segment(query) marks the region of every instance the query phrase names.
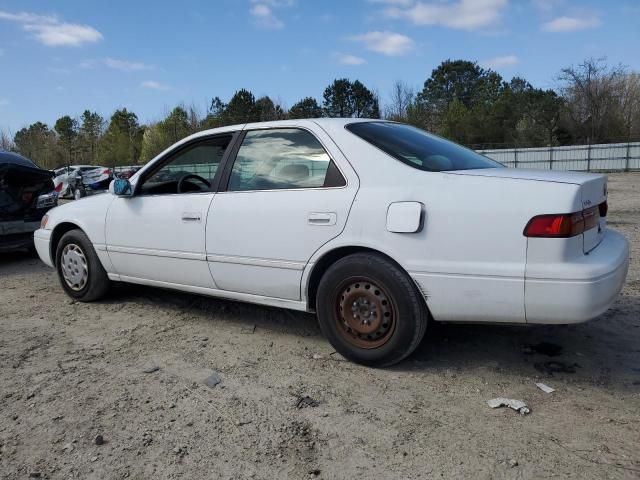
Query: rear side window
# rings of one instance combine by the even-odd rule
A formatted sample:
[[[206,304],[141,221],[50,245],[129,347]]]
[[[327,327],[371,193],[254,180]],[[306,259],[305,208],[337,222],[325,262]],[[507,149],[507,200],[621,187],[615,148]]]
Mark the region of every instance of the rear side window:
[[[311,133],[304,130],[288,128],[250,131],[246,133],[233,166],[228,186],[228,191],[267,190],[313,188],[343,186],[346,182],[333,162],[318,140]]]
[[[434,172],[504,167],[501,164],[462,146],[408,125],[386,122],[363,122],[350,124],[346,126],[349,131],[395,158],[417,169]]]

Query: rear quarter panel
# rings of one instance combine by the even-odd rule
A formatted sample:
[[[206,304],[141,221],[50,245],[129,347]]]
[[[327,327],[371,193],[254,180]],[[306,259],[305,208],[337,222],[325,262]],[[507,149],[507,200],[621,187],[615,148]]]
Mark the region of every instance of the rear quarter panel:
[[[524,299],[524,283],[527,243],[522,231],[529,219],[538,214],[571,211],[579,200],[579,186],[562,183],[460,175],[440,172],[423,172],[399,162],[346,131],[335,130],[332,134],[360,177],[360,187],[343,234],[323,247],[312,258],[313,263],[325,253],[340,246],[363,246],[381,251],[399,263],[413,278],[425,297],[430,310],[437,321],[525,322]],[[415,233],[391,233],[386,230],[386,213],[390,202],[415,201],[423,204],[424,221],[422,231]]]

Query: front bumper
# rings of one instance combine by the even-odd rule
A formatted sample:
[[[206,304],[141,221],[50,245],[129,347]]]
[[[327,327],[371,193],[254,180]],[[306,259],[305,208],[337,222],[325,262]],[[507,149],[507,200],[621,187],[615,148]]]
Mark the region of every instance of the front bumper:
[[[612,230],[608,230],[602,242],[589,253],[563,266],[561,277],[555,270],[547,278],[540,276],[540,270],[535,277],[526,276],[525,283],[525,312],[527,323],[536,324],[567,324],[584,322],[597,317],[609,309],[622,289],[626,278],[629,264],[629,244],[624,236]]]
[[[41,260],[48,266],[53,267],[53,261],[51,257],[50,246],[50,242],[52,230],[39,229],[34,232],[33,238],[35,247],[38,254]]]

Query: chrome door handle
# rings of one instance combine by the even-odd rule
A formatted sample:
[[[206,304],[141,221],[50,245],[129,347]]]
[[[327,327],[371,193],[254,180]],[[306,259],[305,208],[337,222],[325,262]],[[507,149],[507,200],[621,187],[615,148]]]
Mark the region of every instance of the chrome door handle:
[[[336,224],[337,220],[337,214],[332,212],[313,212],[308,215],[308,224],[312,225],[321,226],[331,226]]]

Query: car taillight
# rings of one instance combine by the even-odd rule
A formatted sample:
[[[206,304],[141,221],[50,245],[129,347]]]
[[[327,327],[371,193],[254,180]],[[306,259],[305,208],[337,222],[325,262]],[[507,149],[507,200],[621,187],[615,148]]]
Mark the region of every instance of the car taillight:
[[[567,214],[540,215],[532,218],[528,223],[523,232],[524,236],[529,237],[552,238],[567,238],[579,235],[592,228],[598,226],[600,216],[604,205],[606,214],[606,201],[605,203],[579,212]]]
[[[606,201],[598,205],[600,217],[606,217],[608,212],[608,204],[606,200],[604,200]]]
[[[58,194],[59,193],[61,192],[63,187],[63,183],[62,182],[60,183],[59,184],[55,186],[55,190]]]
[[[110,173],[110,169],[104,169],[103,172],[104,175],[110,175],[111,171]]]

